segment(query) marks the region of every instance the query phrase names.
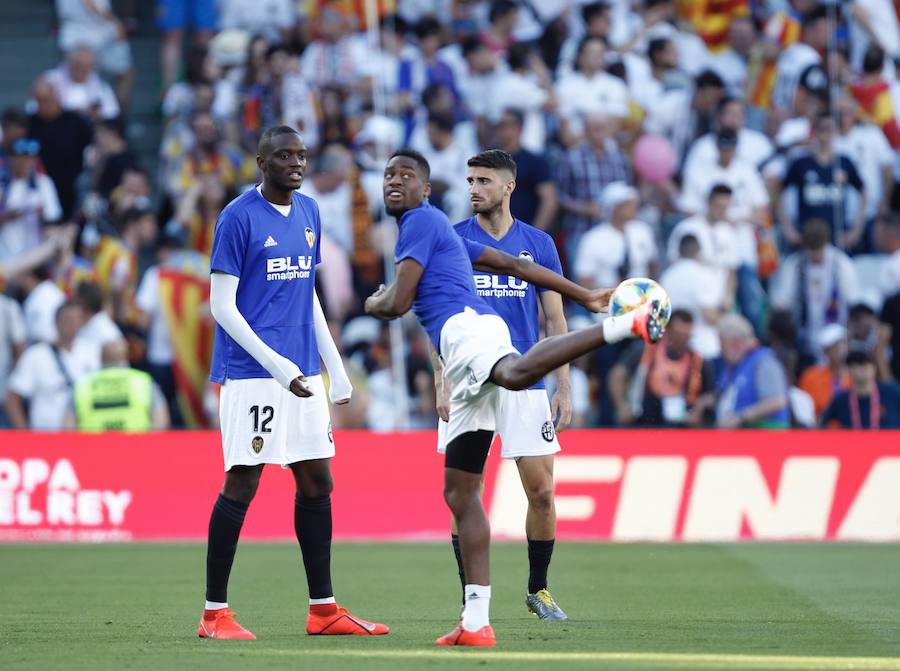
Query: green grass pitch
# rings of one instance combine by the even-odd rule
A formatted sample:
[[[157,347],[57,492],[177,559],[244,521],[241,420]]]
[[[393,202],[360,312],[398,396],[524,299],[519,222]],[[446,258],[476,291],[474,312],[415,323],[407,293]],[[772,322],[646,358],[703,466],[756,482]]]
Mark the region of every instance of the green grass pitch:
[[[450,545],[338,544],[333,550],[335,587],[339,601],[360,616],[388,623],[393,629],[388,637],[310,637],[304,634],[306,587],[297,546],[244,544],[239,549],[228,597],[240,620],[259,637],[255,642],[207,641],[195,637],[203,599],[205,547],[195,545],[0,546],[0,669],[17,669],[269,669],[364,670],[462,669],[787,669],[900,669],[900,545],[621,545],[561,543],[557,548],[551,570],[551,588],[571,620],[563,623],[538,622],[522,605],[527,571],[525,545],[499,544],[492,549],[493,598],[491,609],[499,646],[492,650],[442,649],[433,645],[434,638],[452,628],[458,613],[458,585]]]

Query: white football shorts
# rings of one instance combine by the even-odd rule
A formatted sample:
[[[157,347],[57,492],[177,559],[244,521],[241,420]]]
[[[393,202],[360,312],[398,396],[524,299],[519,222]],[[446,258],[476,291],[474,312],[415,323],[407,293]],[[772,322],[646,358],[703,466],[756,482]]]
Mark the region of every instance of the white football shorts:
[[[272,378],[228,379],[222,387],[219,407],[225,471],[236,465],[278,464],[284,466],[301,461],[333,457],[335,452],[326,390],[321,375],[307,377],[306,384],[314,395],[307,398],[297,397]]]
[[[491,314],[480,314],[468,307],[462,312],[455,314],[447,320],[442,329],[440,339],[440,349],[445,378],[451,386],[451,405],[450,420],[445,432],[445,445],[463,433],[479,430],[495,431],[498,423],[499,399],[499,387],[488,381],[492,369],[499,360],[511,354],[519,354],[512,344],[507,325],[499,316]]]
[[[496,391],[497,412],[494,439],[498,434],[501,439],[501,457],[511,459],[523,457],[552,455],[561,450],[552,418],[550,405],[546,390],[542,389],[532,389],[516,391],[499,388]],[[442,454],[446,451],[449,424],[439,419],[438,432],[438,452]],[[451,422],[453,410],[451,402]]]

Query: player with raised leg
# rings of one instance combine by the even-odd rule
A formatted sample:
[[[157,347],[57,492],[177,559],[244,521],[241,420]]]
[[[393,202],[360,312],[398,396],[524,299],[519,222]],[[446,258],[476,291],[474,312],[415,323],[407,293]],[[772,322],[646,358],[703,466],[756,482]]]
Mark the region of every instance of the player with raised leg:
[[[413,309],[444,363],[444,374],[452,388],[445,462],[445,498],[457,524],[467,592],[461,624],[435,642],[440,645],[492,646],[497,643],[488,616],[491,591],[489,575],[489,524],[481,501],[480,480],[497,421],[498,389],[525,390],[551,372],[602,345],[640,336],[648,342],[657,342],[665,329],[656,300],[620,317],[609,317],[601,324],[577,332],[545,338],[522,355],[513,347],[507,325],[477,294],[472,277],[472,268],[500,275],[512,275],[567,296],[595,312],[606,309],[612,290],[588,290],[539,265],[459,237],[444,214],[428,204],[430,168],[426,159],[414,150],[402,149],[394,153],[384,170],[383,190],[387,213],[398,218],[399,234],[395,250],[396,276],[390,287],[382,287],[366,300],[366,312],[381,319],[394,319]]]
[[[227,586],[245,513],[255,494],[265,464],[274,463],[291,468],[296,484],[294,511],[295,530],[301,550],[309,591],[308,634],[387,634],[389,627],[359,619],[337,605],[331,585],[330,560],[332,533],[330,459],[335,452],[324,385],[320,373],[320,355],[330,375],[329,395],[333,403],[348,403],[352,389],[315,292],[315,267],[320,261],[320,219],[316,201],[297,193],[307,165],[307,150],[299,134],[290,127],[278,126],[266,130],[259,141],[257,163],[263,175],[262,184],[231,201],[217,220],[211,257],[211,310],[217,324],[210,380],[222,384],[220,411],[226,479],[211,514],[208,540],[206,606],[198,627],[199,637],[222,639],[255,639],[254,635],[239,625],[227,604]]]
[[[555,543],[556,517],[553,474],[554,454],[560,450],[555,430],[564,428],[571,419],[568,363],[557,369],[557,391],[549,403],[543,380],[522,391],[498,390],[497,432],[502,439],[502,458],[515,460],[528,503],[525,528],[528,547],[529,575],[525,599],[527,608],[543,620],[564,620],[568,618],[548,590],[547,575]],[[562,274],[561,264],[552,237],[513,217],[510,210],[510,198],[515,187],[516,163],[508,153],[500,150],[488,150],[470,158],[467,178],[474,216],[455,225],[454,229],[462,237],[522,258],[528,258],[554,272]],[[479,296],[502,318],[509,328],[513,346],[522,354],[531,348],[540,338],[539,313],[543,308],[548,336],[567,333],[567,326],[561,298],[557,292],[540,289],[515,278],[476,272],[474,279]],[[432,351],[439,420],[438,452],[444,453],[450,406],[450,385],[445,381],[440,358]],[[457,529],[454,520],[451,540],[465,599],[465,579]]]

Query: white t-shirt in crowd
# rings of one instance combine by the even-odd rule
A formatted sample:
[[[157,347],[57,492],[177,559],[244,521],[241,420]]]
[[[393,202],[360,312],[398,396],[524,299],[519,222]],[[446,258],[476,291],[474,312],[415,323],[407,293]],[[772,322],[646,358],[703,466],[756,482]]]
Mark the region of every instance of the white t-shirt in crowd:
[[[45,342],[30,346],[18,361],[9,380],[8,389],[29,401],[28,423],[31,430],[62,430],[66,411],[71,401],[73,390],[71,386],[84,376],[99,369],[100,361],[98,348],[77,339],[70,351],[59,350],[59,358],[55,356],[53,347]],[[67,370],[64,374],[61,365]]]
[[[860,11],[864,13],[871,29],[874,33],[878,45],[884,50],[888,61],[900,52],[900,29],[895,8],[891,0],[852,0],[853,12]],[[854,69],[861,69],[865,53],[872,44],[872,40],[869,34],[856,19],[855,15],[851,13],[849,42],[850,46],[850,63]]]
[[[806,43],[798,42],[782,52],[776,62],[776,79],[772,101],[775,108],[792,111],[794,97],[801,76],[806,69],[812,65],[821,64],[822,58],[815,49]]]
[[[577,278],[589,278],[593,286],[606,287],[615,287],[623,278],[620,274],[620,268],[628,261],[625,277],[647,277],[650,273],[650,266],[658,260],[659,254],[653,229],[645,222],[638,220],[631,220],[625,224],[624,231],[617,229],[609,223],[604,223],[591,229],[584,234],[579,242],[574,269]]]
[[[576,70],[558,80],[556,87],[556,94],[559,101],[559,112],[560,116],[578,124],[581,116],[594,113],[602,114],[615,118],[626,118],[629,112],[629,93],[626,84],[620,79],[605,72],[598,72],[591,79]]]
[[[92,72],[84,82],[75,82],[70,78],[67,66],[63,64],[54,69],[49,71],[45,75],[55,89],[64,109],[89,115],[94,107],[99,106],[101,116],[105,119],[117,118],[120,114],[120,109],[118,101],[112,89],[96,72]]]
[[[48,176],[36,173],[31,179],[12,179],[7,186],[0,186],[0,196],[3,200],[4,210],[17,210],[21,212],[19,216],[0,225],[0,261],[7,260],[17,256],[40,243],[41,239],[41,227],[44,222],[55,222],[61,218],[62,212],[55,186]],[[1,194],[5,187],[7,193]]]
[[[768,137],[764,134],[753,129],[743,128],[738,131],[735,159],[758,168],[764,161],[772,156],[774,148]],[[717,163],[719,154],[714,133],[709,133],[697,139],[691,146],[685,158],[684,173],[696,174]]]
[[[90,318],[82,327],[78,333],[77,338],[85,341],[101,348],[110,342],[116,341],[124,338],[122,331],[110,317],[107,313],[101,310]]]
[[[88,8],[86,0],[56,0],[56,10],[60,26],[59,33],[59,48],[65,53],[71,51],[80,46],[88,46],[95,52],[100,50],[108,44],[118,39],[118,33],[115,24],[102,18]],[[107,14],[111,11],[109,0],[91,0],[92,4],[100,11]]]
[[[49,280],[44,280],[30,293],[23,303],[23,308],[29,343],[42,342],[55,342],[58,336],[56,325],[56,311],[65,300],[65,295],[56,284]]]
[[[667,246],[667,258],[671,263],[679,259],[679,246],[682,238],[690,234],[697,238],[700,248],[700,258],[702,262],[714,267],[735,270],[744,265],[754,269],[758,266],[757,243],[753,225],[746,223],[733,224],[726,221],[710,224],[704,215],[696,215],[679,222],[669,235]]]
[[[669,295],[673,309],[685,309],[693,315],[694,319],[691,348],[706,359],[716,358],[720,352],[720,345],[717,329],[703,318],[702,309],[718,309],[723,303],[726,283],[726,274],[720,269],[714,268],[695,260],[682,258],[674,263],[661,274],[660,283]]]
[[[0,293],[0,398],[5,398],[6,386],[13,362],[14,346],[24,346],[26,342],[26,332],[24,316],[21,308],[16,301]]]
[[[729,217],[736,220],[751,220],[755,209],[769,205],[769,196],[759,171],[752,165],[735,158],[724,168],[716,162],[702,167],[698,165],[691,172],[685,171],[683,189],[678,203],[682,210],[689,213],[697,213],[706,211],[709,193],[714,185],[722,183],[732,188],[732,200],[728,212]]]
[[[500,76],[496,89],[492,95],[489,119],[496,124],[505,108],[514,108],[523,112],[524,122],[521,138],[521,143],[524,148],[535,153],[542,154],[546,147],[546,120],[542,109],[550,95],[531,77],[510,71]]]
[[[895,155],[881,129],[872,124],[858,124],[853,126],[847,135],[836,137],[834,141],[834,150],[851,158],[855,165],[863,183],[866,196],[866,219],[870,220],[875,217],[884,194],[884,181],[882,172],[886,168],[893,168]],[[858,212],[859,193],[852,188],[848,193],[848,212]]]
[[[282,36],[279,30],[291,28],[295,22],[295,7],[296,3],[291,0],[218,0],[218,9],[220,28],[225,29],[238,29],[246,31],[251,35],[262,35],[271,43],[280,43]]]
[[[160,297],[159,266],[151,266],[145,273],[137,290],[135,298],[137,307],[150,316],[147,338],[147,360],[151,365],[163,366],[171,364],[174,358],[169,329],[161,306]]]

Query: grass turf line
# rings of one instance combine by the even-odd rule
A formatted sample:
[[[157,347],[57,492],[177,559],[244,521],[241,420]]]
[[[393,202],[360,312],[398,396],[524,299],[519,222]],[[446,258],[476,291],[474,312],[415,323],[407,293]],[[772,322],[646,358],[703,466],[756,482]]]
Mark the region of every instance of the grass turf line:
[[[492,621],[500,641],[496,651],[441,650],[432,641],[455,625],[459,604],[459,588],[452,552],[448,545],[335,545],[334,580],[339,602],[361,617],[385,622],[393,628],[388,637],[307,637],[304,632],[306,586],[296,545],[241,545],[233,571],[229,599],[241,622],[260,637],[254,642],[202,641],[195,634],[203,599],[205,548],[199,545],[0,546],[0,667],[7,669],[244,669],[248,668],[407,669],[529,668],[692,669],[900,669],[900,603],[896,568],[900,563],[900,545],[752,545],[702,546],[558,544],[550,574],[551,590],[572,619],[563,623],[540,623],[523,608],[527,566],[525,544],[497,545],[492,549]]]

